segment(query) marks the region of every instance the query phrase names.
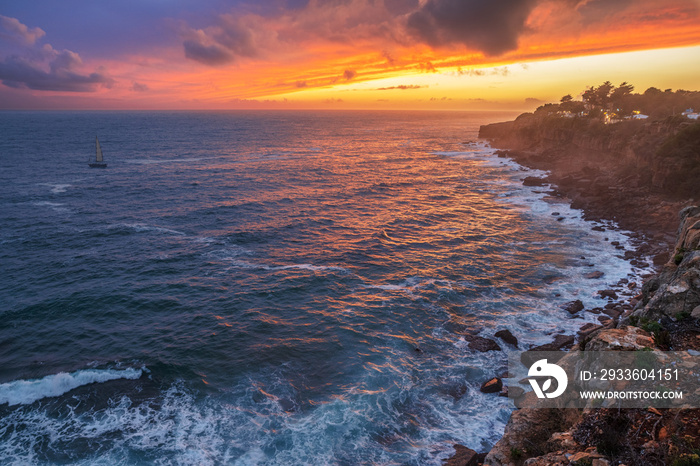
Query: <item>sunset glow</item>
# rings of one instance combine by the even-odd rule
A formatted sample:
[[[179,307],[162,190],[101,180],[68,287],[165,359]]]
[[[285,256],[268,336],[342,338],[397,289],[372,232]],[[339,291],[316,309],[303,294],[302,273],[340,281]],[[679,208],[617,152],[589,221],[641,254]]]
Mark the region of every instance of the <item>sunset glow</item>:
[[[500,1],[413,0],[277,1],[258,6],[243,0],[224,5],[218,1],[192,2],[187,1],[99,4],[76,0],[65,3],[60,12],[52,2],[42,1],[2,6],[0,14],[0,108],[157,109],[314,108],[530,109],[606,80],[633,83],[640,92],[650,86],[696,90],[700,69],[700,3],[692,0],[672,0],[667,2],[583,0],[565,3],[552,0]]]

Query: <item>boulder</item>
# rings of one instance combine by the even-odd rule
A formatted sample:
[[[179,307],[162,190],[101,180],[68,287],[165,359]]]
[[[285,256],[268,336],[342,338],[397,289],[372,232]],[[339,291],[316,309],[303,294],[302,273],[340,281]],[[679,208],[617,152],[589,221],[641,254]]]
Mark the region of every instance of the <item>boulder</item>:
[[[602,329],[603,327],[602,325],[598,325],[591,323],[587,323],[581,327],[578,332],[578,333],[581,337],[585,337],[589,335],[598,330]]]
[[[518,346],[518,341],[516,337],[508,330],[506,328],[495,333],[495,336],[502,339],[506,343],[516,347]]]
[[[646,347],[653,348],[654,344],[653,338],[646,332],[636,327],[628,327],[624,329],[619,328],[603,330],[593,337],[586,345],[585,350],[590,351],[625,350],[640,350]]]
[[[614,290],[607,289],[609,290],[602,290],[598,291],[598,294],[603,298],[608,298],[616,300],[618,299],[618,296]]]
[[[537,354],[539,352],[547,352],[556,353],[548,356],[552,363],[557,361],[568,353],[560,350],[573,346],[576,338],[572,335],[556,335],[553,342],[534,347],[525,352],[521,353],[520,358],[522,363],[528,367],[532,365],[536,361],[542,357]]]
[[[546,179],[532,176],[527,176],[523,181],[523,185],[526,186],[531,186],[538,187],[545,186],[547,183]]]
[[[471,449],[459,444],[454,444],[455,454],[447,460],[444,464],[446,466],[477,466],[480,462],[480,455],[475,451]]]
[[[595,272],[591,272],[584,275],[584,278],[589,279],[597,279],[602,277],[603,275],[604,277],[604,272],[600,271],[593,271]]]
[[[584,309],[584,307],[583,303],[579,300],[575,300],[570,302],[563,305],[562,308],[571,314],[575,314],[579,312]]]
[[[481,352],[496,351],[500,351],[501,347],[493,340],[478,336],[470,335],[465,335],[465,340],[468,341],[468,345],[470,349]]]
[[[502,379],[495,377],[483,383],[480,388],[480,391],[484,393],[496,393],[501,391],[503,387]]]

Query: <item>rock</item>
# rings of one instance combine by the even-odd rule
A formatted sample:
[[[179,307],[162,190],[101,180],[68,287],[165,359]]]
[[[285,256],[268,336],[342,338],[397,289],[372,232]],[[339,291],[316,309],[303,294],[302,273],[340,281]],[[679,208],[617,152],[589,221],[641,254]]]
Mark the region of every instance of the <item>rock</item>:
[[[580,300],[576,300],[565,304],[561,307],[572,315],[584,309],[584,305],[583,304]]]
[[[582,336],[580,337],[585,337],[598,330],[602,329],[603,327],[602,325],[598,325],[591,323],[587,323],[581,327],[578,331],[578,334]]]
[[[480,455],[475,451],[471,449],[459,444],[454,444],[455,454],[447,460],[444,464],[446,466],[477,466],[479,463]]]
[[[547,408],[540,409],[520,409],[513,412],[505,428],[504,434],[488,454],[485,459],[484,464],[489,465],[508,465],[512,463],[523,464],[517,459],[510,455],[516,449],[522,452],[531,448],[541,448],[554,432],[560,432],[568,430],[578,415],[574,410],[559,410]],[[548,462],[543,464],[552,465],[557,463]],[[527,393],[534,396],[533,392]]]
[[[584,278],[589,279],[597,279],[602,277],[603,275],[604,277],[604,272],[600,271],[593,271],[595,272],[591,272],[584,275]]]
[[[610,317],[604,316],[600,316],[599,315],[598,320],[603,326],[606,326],[612,322],[614,321]]]
[[[566,431],[568,432],[557,432],[551,435],[549,442],[558,449],[571,449],[575,448],[578,444],[573,438],[573,433]]]
[[[452,386],[449,387],[449,388],[444,392],[455,399],[453,400],[458,400],[462,398],[462,397],[467,391],[467,387],[465,384],[461,383],[460,384]]]
[[[695,319],[700,319],[700,305],[696,306],[691,312],[691,317]]]
[[[605,228],[604,228],[600,226],[595,226],[591,229],[594,231],[598,231],[602,232],[606,231]]]
[[[531,348],[529,351],[558,351],[564,348],[572,346],[574,344],[575,338],[573,335],[556,335],[554,339],[555,340],[550,343]]]
[[[505,342],[515,347],[519,346],[518,345],[518,341],[516,337],[508,330],[506,328],[495,333],[495,336],[502,339]]]
[[[526,186],[533,186],[538,187],[545,186],[547,183],[545,179],[531,176],[527,176],[523,181],[523,185]]]
[[[603,330],[594,336],[586,345],[585,350],[590,351],[623,350],[640,350],[646,347],[653,348],[654,342],[647,332],[635,327],[629,327],[624,329],[620,328]]]
[[[493,340],[478,336],[469,335],[465,335],[465,340],[467,340],[469,348],[473,350],[481,352],[496,351],[500,351],[501,347]]]
[[[609,298],[617,300],[618,299],[618,295],[616,294],[614,290],[607,289],[609,290],[602,290],[598,291],[598,293],[601,297],[605,298]]]
[[[484,393],[494,393],[499,392],[503,389],[503,384],[501,378],[495,377],[483,383],[480,388],[480,391]]]
[[[562,465],[569,464],[565,454],[559,452],[555,453],[550,453],[546,455],[538,457],[532,458],[527,459],[523,464],[523,466],[557,466]]]
[[[532,365],[536,361],[542,357],[536,353],[545,351],[546,352],[558,353],[556,354],[549,355],[550,362],[556,362],[567,353],[561,350],[572,346],[575,341],[575,337],[572,335],[557,335],[553,342],[546,344],[534,347],[525,352],[521,353],[520,358],[522,363],[528,367]]]
[[[568,458],[571,464],[575,464],[579,462],[583,462],[586,461],[591,462],[595,459],[600,459],[604,456],[598,453],[588,452],[583,452],[579,452],[574,454]]]
[[[511,398],[518,398],[522,396],[525,392],[523,388],[515,386],[509,386],[508,388],[507,386],[508,392],[508,396]]]

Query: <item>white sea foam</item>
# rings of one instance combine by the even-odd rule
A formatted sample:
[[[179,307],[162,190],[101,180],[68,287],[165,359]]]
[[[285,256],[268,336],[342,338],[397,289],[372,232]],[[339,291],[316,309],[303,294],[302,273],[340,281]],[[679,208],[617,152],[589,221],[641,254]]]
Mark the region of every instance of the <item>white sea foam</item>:
[[[51,188],[51,192],[55,194],[66,192],[68,188],[73,186],[72,184],[62,183],[40,183],[40,185],[45,186]]]
[[[241,247],[229,247],[229,248],[206,252],[205,257],[219,261],[225,261],[229,262],[231,266],[246,269],[258,269],[272,271],[277,271],[294,269],[305,270],[312,272],[320,272],[329,271],[345,273],[351,273],[348,269],[338,266],[320,266],[307,263],[276,266],[242,260],[238,257],[246,255],[252,255],[251,251]]]
[[[109,228],[128,228],[133,230],[137,232],[152,232],[175,235],[180,236],[185,236],[186,233],[172,229],[139,223],[128,224],[126,223],[119,224],[115,224]]]
[[[35,201],[30,204],[41,207],[48,207],[56,212],[63,213],[67,213],[72,211],[67,207],[66,208],[64,203],[59,203],[47,201]]]
[[[345,268],[336,266],[318,266],[310,264],[294,264],[290,265],[274,267],[273,266],[272,270],[276,270],[297,269],[307,270],[315,272],[322,271],[337,271],[342,272],[349,273],[349,270]]]
[[[102,370],[92,369],[80,370],[73,373],[62,372],[44,377],[40,379],[18,380],[7,383],[0,384],[0,404],[8,403],[10,406],[20,404],[30,404],[38,400],[48,397],[57,397],[78,387],[93,383],[101,383],[118,379],[137,379],[143,374],[141,369],[130,368],[123,370],[106,369]]]

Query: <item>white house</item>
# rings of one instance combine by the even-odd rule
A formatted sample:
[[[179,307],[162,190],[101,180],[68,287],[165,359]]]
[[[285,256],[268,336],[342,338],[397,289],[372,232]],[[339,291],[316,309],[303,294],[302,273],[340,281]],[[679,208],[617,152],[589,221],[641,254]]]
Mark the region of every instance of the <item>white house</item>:
[[[700,116],[700,114],[696,112],[691,108],[690,108],[681,113],[683,114],[682,115],[690,119],[697,120]]]

